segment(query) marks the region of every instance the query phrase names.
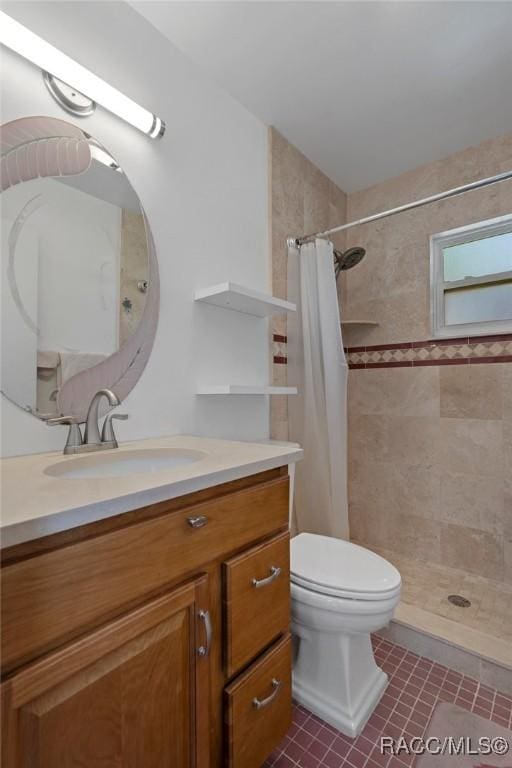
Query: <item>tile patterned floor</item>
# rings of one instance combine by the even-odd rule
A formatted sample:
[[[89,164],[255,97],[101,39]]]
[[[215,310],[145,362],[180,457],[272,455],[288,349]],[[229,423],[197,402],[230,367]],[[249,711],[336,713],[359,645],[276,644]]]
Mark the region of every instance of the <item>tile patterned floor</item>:
[[[378,552],[395,565],[402,575],[402,601],[420,607],[429,612],[452,620],[490,635],[512,642],[512,586],[435,563],[423,562],[380,548]],[[459,594],[471,600],[471,606],[467,608],[458,608],[447,600],[448,594]]]
[[[375,636],[372,640],[377,663],[388,673],[390,682],[380,702],[362,733],[357,739],[351,740],[300,706],[295,706],[292,726],[282,743],[265,764],[266,768],[410,768],[414,758],[403,755],[399,757],[380,754],[380,736],[413,738],[424,736],[435,705],[441,701],[452,702],[506,728],[512,728],[512,699],[470,678]]]

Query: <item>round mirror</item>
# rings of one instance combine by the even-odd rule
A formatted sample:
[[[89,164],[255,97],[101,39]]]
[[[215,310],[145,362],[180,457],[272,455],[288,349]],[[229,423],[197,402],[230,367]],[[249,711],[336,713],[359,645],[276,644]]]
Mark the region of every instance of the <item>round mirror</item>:
[[[1,318],[2,324],[1,391],[10,401],[42,420],[61,414],[83,421],[93,394],[102,387],[112,388],[121,401],[136,384],[148,360],[156,331],[159,292],[157,263],[148,223],[136,193],[115,158],[102,145],[70,123],[46,117],[31,117],[14,121],[1,127],[1,201],[2,233]]]

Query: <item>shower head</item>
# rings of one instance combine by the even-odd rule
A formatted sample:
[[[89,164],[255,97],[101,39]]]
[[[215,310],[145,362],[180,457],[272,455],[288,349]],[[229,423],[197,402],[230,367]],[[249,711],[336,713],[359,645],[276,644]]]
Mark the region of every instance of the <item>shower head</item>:
[[[340,272],[350,269],[355,266],[364,258],[366,251],[363,247],[352,247],[343,252],[335,249],[334,252],[336,278],[338,277]]]

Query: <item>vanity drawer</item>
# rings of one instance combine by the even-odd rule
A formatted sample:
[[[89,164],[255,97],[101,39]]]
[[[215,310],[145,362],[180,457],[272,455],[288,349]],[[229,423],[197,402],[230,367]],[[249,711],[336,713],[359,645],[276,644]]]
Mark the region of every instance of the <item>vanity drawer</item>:
[[[225,689],[225,722],[227,763],[229,768],[259,768],[268,756],[285,735],[291,725],[292,711],[291,682],[291,637],[288,635],[277,643],[260,659]]]
[[[255,547],[231,559],[224,564],[226,639],[226,671],[229,678],[246,665],[283,632],[288,632],[290,623],[290,538],[287,532],[276,537],[269,542]]]
[[[207,565],[224,560],[227,555],[288,526],[288,477],[281,477],[235,492],[227,493],[210,501],[167,513],[162,508],[160,516],[4,566],[2,570],[2,667],[5,672],[73,638],[169,586],[192,577]]]

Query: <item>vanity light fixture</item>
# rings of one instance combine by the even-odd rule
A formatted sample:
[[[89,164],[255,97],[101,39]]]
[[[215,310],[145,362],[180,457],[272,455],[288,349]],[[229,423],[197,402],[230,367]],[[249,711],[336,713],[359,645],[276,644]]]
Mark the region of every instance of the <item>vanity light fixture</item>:
[[[90,115],[94,110],[96,102],[148,135],[152,138],[161,137],[165,131],[165,123],[158,117],[141,106],[31,31],[26,27],[0,10],[0,42],[42,69],[45,82],[51,94],[65,110],[79,116]]]

